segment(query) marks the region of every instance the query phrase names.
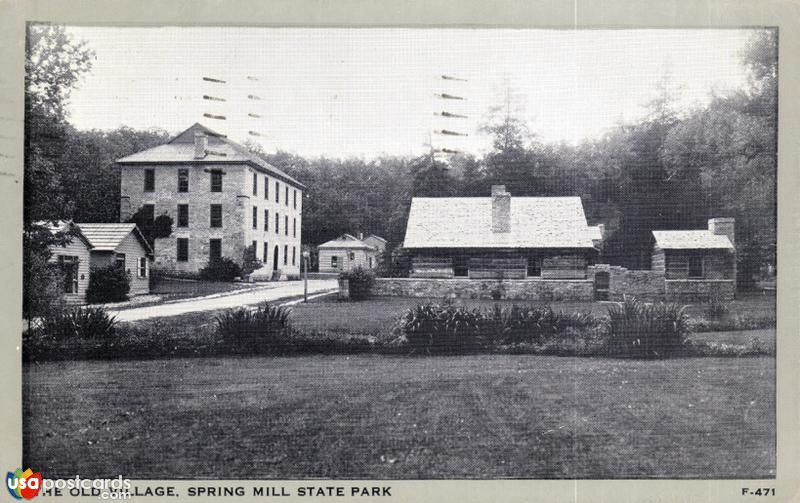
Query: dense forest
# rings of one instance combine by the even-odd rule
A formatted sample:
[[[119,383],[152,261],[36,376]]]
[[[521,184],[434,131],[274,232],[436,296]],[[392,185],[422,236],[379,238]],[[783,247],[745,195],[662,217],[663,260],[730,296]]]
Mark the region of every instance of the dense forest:
[[[345,232],[375,233],[386,238],[394,248],[402,243],[411,197],[488,196],[491,184],[505,184],[514,196],[581,196],[590,224],[605,223],[608,233],[602,261],[634,268],[649,268],[650,230],[704,228],[710,216],[735,216],[740,282],[745,287],[764,264],[776,264],[777,40],[773,31],[761,31],[752,38],[740,58],[750,77],[747,87],[726,95],[712,96],[708,106],[688,111],[675,109],[669,93],[662,89],[648,106],[648,116],[638,123],[621,126],[604,136],[575,145],[541,143],[510,107],[499,106],[482,129],[492,140],[492,149],[481,157],[457,155],[446,161],[423,155],[415,158],[388,156],[372,159],[306,158],[286,152],[266,153],[253,143],[247,146],[270,162],[305,183],[308,188],[303,219],[303,244],[314,246]],[[142,131],[124,127],[113,131],[80,131],[71,126],[64,105],[81,74],[91,71],[91,48],[70,38],[59,26],[33,27],[29,39],[26,109],[25,221],[64,218],[87,222],[118,221],[119,172],[114,159],[164,142],[169,137],[166,131]]]

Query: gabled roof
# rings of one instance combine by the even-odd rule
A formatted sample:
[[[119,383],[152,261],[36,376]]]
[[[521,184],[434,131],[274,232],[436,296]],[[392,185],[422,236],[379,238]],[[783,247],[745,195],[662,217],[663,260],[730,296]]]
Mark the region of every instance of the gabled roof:
[[[71,221],[67,220],[56,220],[54,221],[40,221],[34,222],[34,224],[45,228],[53,235],[70,231],[80,239],[90,250],[93,246],[83,233],[82,230]]]
[[[676,230],[662,231],[651,231],[659,248],[664,250],[671,249],[728,249],[733,250],[734,246],[726,235],[722,235],[714,234],[707,230]]]
[[[404,243],[407,248],[594,248],[580,198],[576,197],[510,197],[510,232],[492,232],[492,197],[456,197],[451,198],[413,198],[411,205]]]
[[[374,234],[371,234],[365,238],[364,237],[364,241],[365,241],[369,239],[373,239],[381,242],[384,244],[388,243],[389,242],[385,239],[381,237]]]
[[[88,239],[92,246],[93,251],[115,251],[129,234],[133,233],[140,242],[148,254],[152,254],[153,252],[149,244],[134,223],[78,223],[77,225],[83,234]]]
[[[596,240],[602,240],[603,238],[603,234],[601,229],[600,226],[589,226],[589,231],[591,239]]]
[[[119,159],[115,162],[122,164],[183,164],[187,163],[202,164],[223,164],[228,163],[237,164],[247,164],[295,186],[304,190],[304,185],[281,170],[268,163],[259,156],[250,152],[247,148],[200,124],[196,123],[166,143]],[[195,158],[194,137],[196,132],[204,133],[207,137],[208,144],[206,156],[201,159]]]
[[[375,250],[375,247],[369,245],[358,239],[353,235],[345,233],[333,240],[321,244],[318,248],[323,249],[362,249]]]

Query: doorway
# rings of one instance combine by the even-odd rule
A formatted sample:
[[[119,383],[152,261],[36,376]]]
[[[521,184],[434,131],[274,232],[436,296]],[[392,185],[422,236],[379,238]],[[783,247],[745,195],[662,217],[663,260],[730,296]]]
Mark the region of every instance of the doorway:
[[[273,260],[273,271],[277,271],[279,262],[278,261],[279,248],[277,245],[274,247]]]
[[[605,301],[609,300],[610,278],[610,273],[601,271],[596,273],[594,277],[594,296],[595,300],[601,301]]]

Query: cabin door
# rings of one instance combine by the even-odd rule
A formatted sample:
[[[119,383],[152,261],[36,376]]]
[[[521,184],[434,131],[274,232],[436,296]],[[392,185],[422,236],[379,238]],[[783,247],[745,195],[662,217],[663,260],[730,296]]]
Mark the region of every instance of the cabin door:
[[[594,299],[600,301],[605,301],[609,300],[610,276],[608,272],[601,272],[596,273],[594,277]]]

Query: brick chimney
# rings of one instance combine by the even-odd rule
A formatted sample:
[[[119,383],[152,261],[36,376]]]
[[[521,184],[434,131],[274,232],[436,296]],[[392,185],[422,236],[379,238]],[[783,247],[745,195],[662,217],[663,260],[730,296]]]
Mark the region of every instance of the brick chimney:
[[[198,131],[194,135],[194,144],[195,148],[194,153],[194,159],[201,159],[205,158],[208,144],[207,136],[203,133]]]
[[[712,233],[718,235],[727,235],[731,242],[735,247],[735,219],[731,217],[720,217],[716,218],[708,219],[708,230]]]
[[[506,192],[504,185],[494,185],[491,187],[492,195],[492,232],[497,233],[505,233],[510,232],[511,228],[510,219],[510,205],[511,197],[510,193]]]

